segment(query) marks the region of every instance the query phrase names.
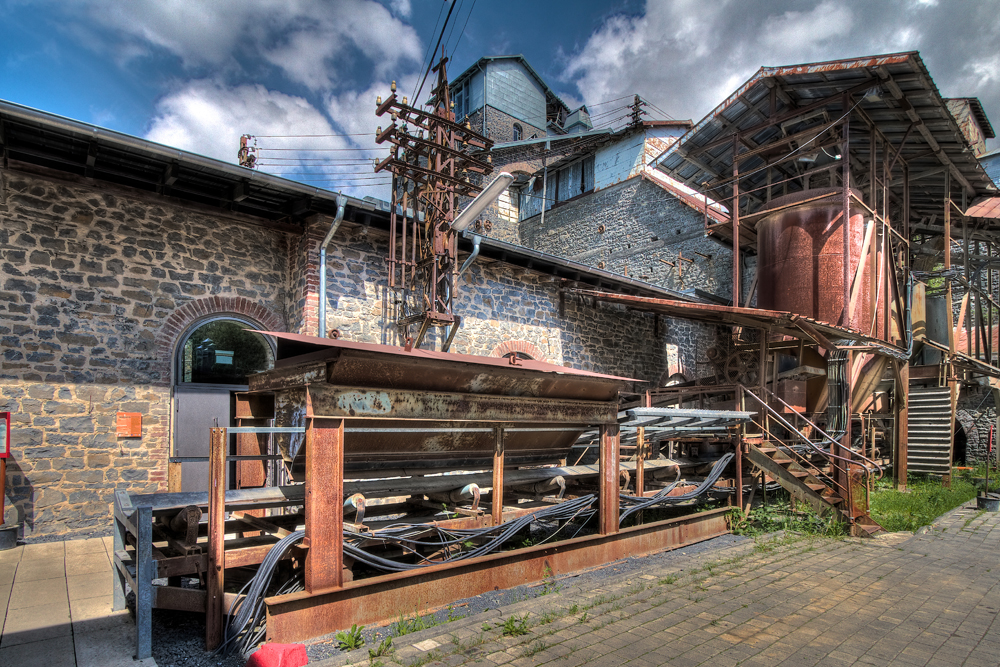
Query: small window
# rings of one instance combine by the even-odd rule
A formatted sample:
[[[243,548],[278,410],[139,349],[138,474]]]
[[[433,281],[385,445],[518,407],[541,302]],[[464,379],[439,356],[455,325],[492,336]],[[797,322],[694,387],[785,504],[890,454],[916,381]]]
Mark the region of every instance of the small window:
[[[513,126],[513,130],[512,141],[517,141],[521,140],[523,131],[521,126],[516,123]]]
[[[252,325],[231,319],[213,319],[199,326],[191,332],[180,350],[180,375],[182,383],[235,384],[243,385],[247,383],[247,376],[273,367],[274,360],[271,347],[261,335],[250,331]]]

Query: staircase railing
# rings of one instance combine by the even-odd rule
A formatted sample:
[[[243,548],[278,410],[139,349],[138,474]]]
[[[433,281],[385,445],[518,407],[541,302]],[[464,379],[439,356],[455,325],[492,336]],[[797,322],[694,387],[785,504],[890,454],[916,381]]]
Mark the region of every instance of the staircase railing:
[[[844,445],[837,439],[828,434],[812,421],[801,415],[782,399],[765,387],[764,392],[771,398],[790,410],[793,415],[822,436],[825,442],[831,445],[829,456],[857,465],[861,464],[867,475],[874,476],[875,480],[881,479],[884,474],[880,464],[862,453]],[[847,453],[847,457],[833,454],[832,449],[833,445]],[[815,444],[811,439],[805,438],[814,448]],[[792,428],[798,434],[798,429]]]
[[[789,409],[791,413],[821,436],[824,442],[830,445],[829,451],[823,449],[805,435],[765,400],[746,387],[741,385],[744,395],[754,399],[761,407],[766,415],[774,419],[786,429],[792,437],[802,442],[808,450],[826,460],[832,465],[834,461],[843,462],[845,470],[854,465],[864,470],[867,477],[877,474],[876,480],[882,476],[881,467],[873,460],[843,445],[810,420],[797,413],[790,405],[766,388],[762,388],[768,397]],[[779,447],[781,452],[789,455],[809,472],[839,493],[849,508],[853,506],[850,486],[837,481],[836,477],[824,472],[808,458],[791,447]],[[773,440],[780,442],[782,439],[775,437],[765,426],[754,422]],[[847,456],[834,453],[845,449],[849,452]],[[869,486],[867,478],[864,486],[866,490]]]

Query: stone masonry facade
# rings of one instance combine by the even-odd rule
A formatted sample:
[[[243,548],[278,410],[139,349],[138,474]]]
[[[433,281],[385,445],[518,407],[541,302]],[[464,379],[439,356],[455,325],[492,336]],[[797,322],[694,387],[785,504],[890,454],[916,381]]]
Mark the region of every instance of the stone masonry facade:
[[[154,196],[73,185],[8,171],[3,174],[5,195],[0,207],[0,410],[12,412],[12,457],[9,461],[7,521],[24,523],[25,537],[85,533],[108,526],[110,501],[116,488],[139,492],[167,491],[167,459],[169,455],[173,349],[184,325],[205,316],[229,312],[254,318],[263,325],[285,328],[282,306],[289,290],[287,235],[220,216],[211,216]],[[116,437],[116,412],[140,412],[143,417],[142,438]]]
[[[702,216],[651,180],[639,176],[560,205],[546,212],[543,224],[540,215],[521,221],[519,239],[527,247],[562,256],[602,269],[678,291],[697,287],[720,296],[731,294],[731,249],[705,236]]]
[[[113,494],[120,489],[138,493],[167,491],[177,347],[191,329],[210,316],[235,315],[269,329],[314,334],[318,325],[318,246],[331,220],[316,216],[303,235],[268,229],[238,216],[120,187],[104,188],[93,182],[78,183],[6,170],[0,212],[0,410],[13,413],[6,521],[23,524],[27,540],[107,531]],[[500,356],[511,351],[587,370],[658,382],[669,372],[669,350],[680,349],[684,364],[696,367],[697,351],[715,342],[716,330],[679,322],[656,323],[652,315],[560,295],[561,284],[549,276],[481,258],[460,280],[455,311],[465,319],[452,347],[455,352]],[[387,233],[345,221],[328,249],[328,307],[326,329],[338,328],[346,339],[398,345],[386,275]],[[116,412],[142,413],[142,437],[117,438]],[[436,331],[427,343],[440,342]]]

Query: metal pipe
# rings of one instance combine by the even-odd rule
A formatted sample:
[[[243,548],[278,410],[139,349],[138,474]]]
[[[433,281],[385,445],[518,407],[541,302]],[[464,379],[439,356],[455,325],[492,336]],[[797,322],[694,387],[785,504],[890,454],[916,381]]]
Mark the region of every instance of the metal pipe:
[[[480,246],[482,239],[479,235],[473,235],[473,249],[471,254],[462,265],[458,272],[457,277],[460,278],[476,259],[480,251]]]
[[[346,206],[346,197],[338,192],[337,197],[337,212],[323,241],[320,248],[319,301],[318,329],[317,337],[327,337],[326,324],[327,280],[326,281],[327,267],[326,254],[327,248],[343,219]]]

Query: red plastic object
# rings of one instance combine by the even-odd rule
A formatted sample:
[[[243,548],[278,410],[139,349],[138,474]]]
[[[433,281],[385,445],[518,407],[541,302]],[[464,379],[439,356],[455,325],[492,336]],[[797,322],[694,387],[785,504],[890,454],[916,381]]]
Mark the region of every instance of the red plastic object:
[[[263,645],[251,655],[245,667],[303,667],[308,664],[308,659],[305,646],[301,644],[284,644],[271,643]]]

